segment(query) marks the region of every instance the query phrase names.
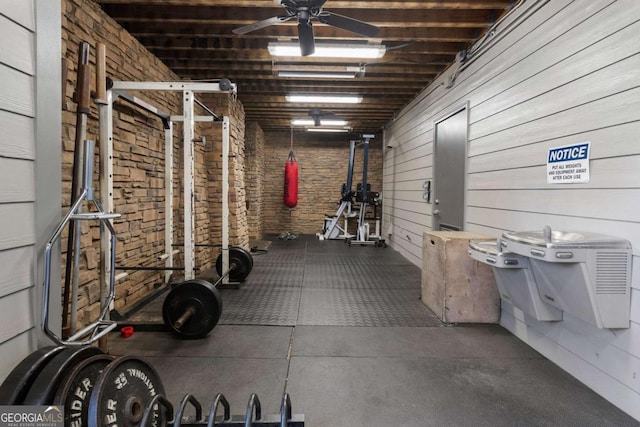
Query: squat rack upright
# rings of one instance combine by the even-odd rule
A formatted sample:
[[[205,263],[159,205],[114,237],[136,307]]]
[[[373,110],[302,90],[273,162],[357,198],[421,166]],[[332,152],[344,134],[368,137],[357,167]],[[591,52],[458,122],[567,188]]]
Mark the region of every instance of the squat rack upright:
[[[195,122],[222,121],[222,267],[224,272],[229,269],[229,205],[228,201],[229,183],[228,177],[229,172],[230,120],[227,116],[220,117],[194,97],[196,93],[237,93],[237,86],[224,78],[217,83],[177,82],[149,82],[113,81],[106,94],[106,101],[99,106],[100,128],[100,139],[104,148],[100,150],[101,178],[101,200],[106,212],[114,212],[113,191],[113,102],[117,99],[122,99],[154,115],[162,120],[165,132],[165,254],[161,257],[166,263],[165,282],[168,282],[173,265],[173,123],[183,122],[183,141],[184,171],[183,175],[184,191],[184,280],[194,279],[195,256],[194,201],[194,162]],[[129,90],[138,91],[182,92],[183,108],[182,115],[169,115],[140,99],[128,93]],[[103,285],[111,273],[105,258],[111,249],[111,241],[101,237],[102,275]],[[195,103],[203,108],[210,116],[195,116]],[[224,277],[222,283],[229,284],[229,277]]]

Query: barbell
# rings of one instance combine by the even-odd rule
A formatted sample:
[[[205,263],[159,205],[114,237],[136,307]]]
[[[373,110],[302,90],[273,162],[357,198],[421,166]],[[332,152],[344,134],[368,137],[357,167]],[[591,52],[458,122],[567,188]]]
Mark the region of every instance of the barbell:
[[[219,255],[216,261],[216,269],[220,277],[214,284],[202,279],[189,280],[181,284],[175,285],[165,298],[162,310],[163,320],[168,329],[182,339],[201,339],[213,330],[221,317],[223,304],[221,295],[217,287],[227,276],[233,281],[242,281],[247,278],[253,267],[253,258],[249,252],[239,247],[229,247],[229,269],[222,273],[222,254]]]

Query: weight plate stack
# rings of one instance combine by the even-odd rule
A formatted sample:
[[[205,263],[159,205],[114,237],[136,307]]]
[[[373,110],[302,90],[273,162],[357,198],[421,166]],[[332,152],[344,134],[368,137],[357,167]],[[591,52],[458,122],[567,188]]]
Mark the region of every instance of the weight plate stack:
[[[103,354],[101,350],[96,347],[87,346],[81,347],[67,348],[55,355],[46,365],[34,380],[24,400],[23,404],[28,405],[51,405],[56,391],[59,385],[71,370],[80,362],[92,356],[99,354]]]
[[[97,354],[82,361],[75,366],[61,382],[54,396],[52,404],[64,407],[64,417],[66,426],[86,426],[88,418],[88,410],[90,395],[99,375],[109,363],[113,361],[115,357],[107,354]]]
[[[65,349],[63,346],[57,347],[50,346],[36,350],[23,359],[8,375],[0,387],[0,405],[21,405],[35,380],[46,365],[52,358]]]
[[[229,276],[230,280],[234,282],[241,282],[245,280],[253,269],[253,256],[247,251],[240,247],[233,246],[229,248],[229,263],[230,267],[235,264],[235,268],[230,271]],[[222,263],[222,253],[216,258],[216,270],[219,276],[223,276]]]
[[[146,409],[157,394],[165,395],[164,387],[156,370],[149,364],[143,360],[130,356],[122,356],[115,359],[103,369],[98,377],[90,395],[88,411],[88,426],[111,427],[115,426],[124,427],[131,427],[138,426]],[[155,405],[152,416],[152,426],[164,426],[167,422],[164,411],[159,406]]]
[[[218,290],[209,282],[199,279],[193,279],[176,286],[166,295],[163,305],[163,319],[166,326],[179,337],[185,339],[196,339],[203,338],[215,327],[219,320],[222,312],[222,298]],[[191,313],[182,325],[176,325],[177,321],[182,318],[187,311]]]

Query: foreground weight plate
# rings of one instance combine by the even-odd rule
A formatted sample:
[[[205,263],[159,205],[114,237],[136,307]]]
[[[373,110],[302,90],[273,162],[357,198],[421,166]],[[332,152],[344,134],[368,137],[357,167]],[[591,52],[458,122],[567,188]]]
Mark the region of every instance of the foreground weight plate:
[[[194,339],[203,338],[215,327],[219,320],[222,312],[222,298],[218,290],[209,282],[200,279],[196,279],[185,282],[174,287],[167,295],[164,301],[162,310],[164,323],[170,330],[183,339]],[[175,323],[188,309],[192,309],[192,314],[180,328],[176,327]]]
[[[103,354],[98,354],[82,361],[75,366],[61,382],[54,396],[52,405],[59,405],[64,407],[64,418],[66,426],[87,426],[89,401],[92,389],[95,384],[98,377],[105,367],[114,360],[114,356]]]
[[[90,395],[87,425],[92,426],[111,427],[115,426],[124,427],[138,426],[148,405],[157,394],[165,395],[164,387],[156,370],[149,364],[143,360],[130,356],[122,356],[113,360],[102,372],[98,377]],[[156,406],[152,415],[152,426],[166,426],[165,411]]]
[[[240,247],[234,247],[229,247],[229,265],[235,264],[235,268],[230,272],[229,277],[231,281],[238,282],[244,281],[250,273],[253,267],[253,257],[249,252]],[[222,253],[216,258],[216,271],[221,277],[224,272],[222,270]]]
[[[45,366],[54,356],[65,349],[65,347],[56,347],[50,346],[36,350],[23,359],[8,375],[0,387],[0,405],[21,405],[23,402],[32,384]]]
[[[35,379],[24,400],[24,405],[50,405],[53,400],[56,391],[63,378],[80,362],[90,357],[103,352],[96,347],[88,346],[81,347],[67,348],[54,356],[45,366]]]

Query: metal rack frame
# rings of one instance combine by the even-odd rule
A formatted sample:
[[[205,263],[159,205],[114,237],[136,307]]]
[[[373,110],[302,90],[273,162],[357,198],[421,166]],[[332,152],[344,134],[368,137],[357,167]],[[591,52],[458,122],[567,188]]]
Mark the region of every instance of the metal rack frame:
[[[165,282],[169,281],[173,264],[173,256],[176,252],[173,248],[173,162],[173,122],[183,122],[184,190],[184,264],[185,280],[194,279],[195,250],[194,207],[194,156],[195,122],[222,121],[222,256],[223,272],[229,268],[229,215],[228,192],[230,124],[230,117],[220,117],[195,98],[195,93],[237,93],[237,86],[232,83],[224,86],[219,83],[113,81],[111,88],[107,90],[106,101],[99,106],[100,128],[100,139],[104,148],[100,150],[101,172],[101,196],[102,204],[107,212],[114,212],[113,193],[113,104],[115,100],[122,99],[154,115],[162,120],[165,131],[165,252],[160,258],[166,262]],[[182,92],[183,108],[181,115],[169,115],[144,101],[127,93],[131,91]],[[105,262],[106,254],[110,252],[112,243],[106,239],[101,239],[101,252],[104,270],[100,272],[104,283],[111,274]],[[211,115],[197,117],[194,112],[196,103]],[[229,278],[224,278],[222,283],[228,283]]]

